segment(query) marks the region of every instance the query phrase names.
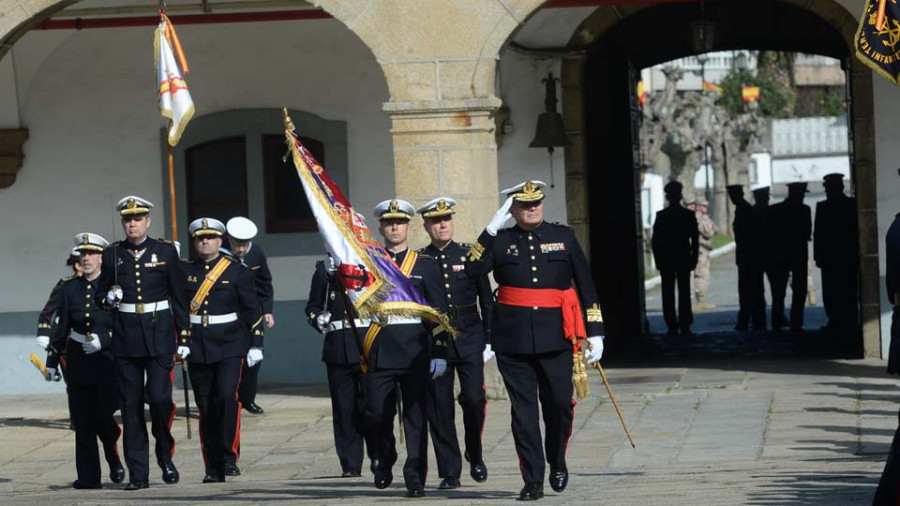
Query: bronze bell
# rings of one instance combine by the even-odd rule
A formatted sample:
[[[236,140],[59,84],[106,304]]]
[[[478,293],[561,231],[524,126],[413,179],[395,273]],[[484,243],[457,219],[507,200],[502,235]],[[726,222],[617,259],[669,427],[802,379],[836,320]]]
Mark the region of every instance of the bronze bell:
[[[528,146],[533,148],[538,147],[548,148],[551,153],[554,147],[568,146],[572,143],[566,134],[563,119],[556,109],[557,102],[556,93],[556,83],[560,80],[549,73],[547,78],[541,79],[545,86],[545,111],[539,115],[535,136]]]

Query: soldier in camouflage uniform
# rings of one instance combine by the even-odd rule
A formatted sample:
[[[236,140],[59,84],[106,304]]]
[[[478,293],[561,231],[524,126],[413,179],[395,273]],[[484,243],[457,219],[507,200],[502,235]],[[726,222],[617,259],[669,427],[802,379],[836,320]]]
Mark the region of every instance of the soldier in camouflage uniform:
[[[712,248],[712,239],[716,231],[715,225],[708,213],[708,202],[702,197],[698,197],[692,206],[698,223],[699,239],[699,252],[697,266],[693,273],[694,293],[696,298],[698,310],[708,309],[716,306],[705,301],[710,281],[710,252]]]

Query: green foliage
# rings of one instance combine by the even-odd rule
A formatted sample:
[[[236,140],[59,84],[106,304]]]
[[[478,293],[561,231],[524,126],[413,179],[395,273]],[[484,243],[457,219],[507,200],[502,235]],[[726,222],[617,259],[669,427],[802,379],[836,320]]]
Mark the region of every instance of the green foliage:
[[[759,107],[758,111],[761,116],[769,118],[784,118],[789,116],[789,105],[793,104],[796,99],[794,91],[789,89],[785,89],[774,79],[763,73],[754,75],[746,71],[733,70],[722,79],[719,85],[723,90],[722,96],[717,103],[727,110],[731,117],[735,118],[745,111],[745,106],[742,97],[742,86],[760,86]]]
[[[844,89],[840,86],[832,86],[824,89],[820,88],[808,90],[802,89],[798,91],[795,113],[796,117],[841,116],[845,114],[844,107]]]

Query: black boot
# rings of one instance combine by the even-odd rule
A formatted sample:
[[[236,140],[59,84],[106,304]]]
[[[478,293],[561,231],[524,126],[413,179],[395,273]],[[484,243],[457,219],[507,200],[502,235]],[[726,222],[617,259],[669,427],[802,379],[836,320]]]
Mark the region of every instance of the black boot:
[[[167,484],[175,484],[179,482],[180,476],[179,472],[173,463],[170,461],[162,464],[161,468],[162,470],[162,480]]]
[[[567,485],[568,481],[568,473],[566,468],[564,467],[558,469],[551,468],[549,479],[549,482],[553,490],[558,493],[564,491]]]
[[[540,482],[526,482],[525,485],[521,491],[518,500],[523,501],[531,501],[540,499],[544,496],[543,487]]]

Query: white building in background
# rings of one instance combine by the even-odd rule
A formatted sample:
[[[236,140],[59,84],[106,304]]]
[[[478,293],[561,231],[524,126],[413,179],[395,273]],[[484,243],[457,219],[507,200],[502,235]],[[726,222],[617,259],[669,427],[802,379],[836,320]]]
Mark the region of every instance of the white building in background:
[[[849,142],[846,116],[830,117],[780,119],[771,121],[772,171],[772,183],[786,183],[798,181],[821,182],[824,175],[831,173],[841,173],[850,179]]]
[[[666,81],[663,69],[670,67],[681,68],[684,72],[683,77],[676,87],[680,91],[701,91],[702,83],[701,75],[705,75],[705,80],[714,84],[719,82],[730,72],[738,67],[739,58],[743,55],[747,72],[755,72],[757,63],[755,51],[742,50],[713,52],[705,54],[705,62],[701,64],[701,58],[697,56],[692,56],[675,60],[643,69],[641,75],[646,92],[650,93],[664,89]]]

